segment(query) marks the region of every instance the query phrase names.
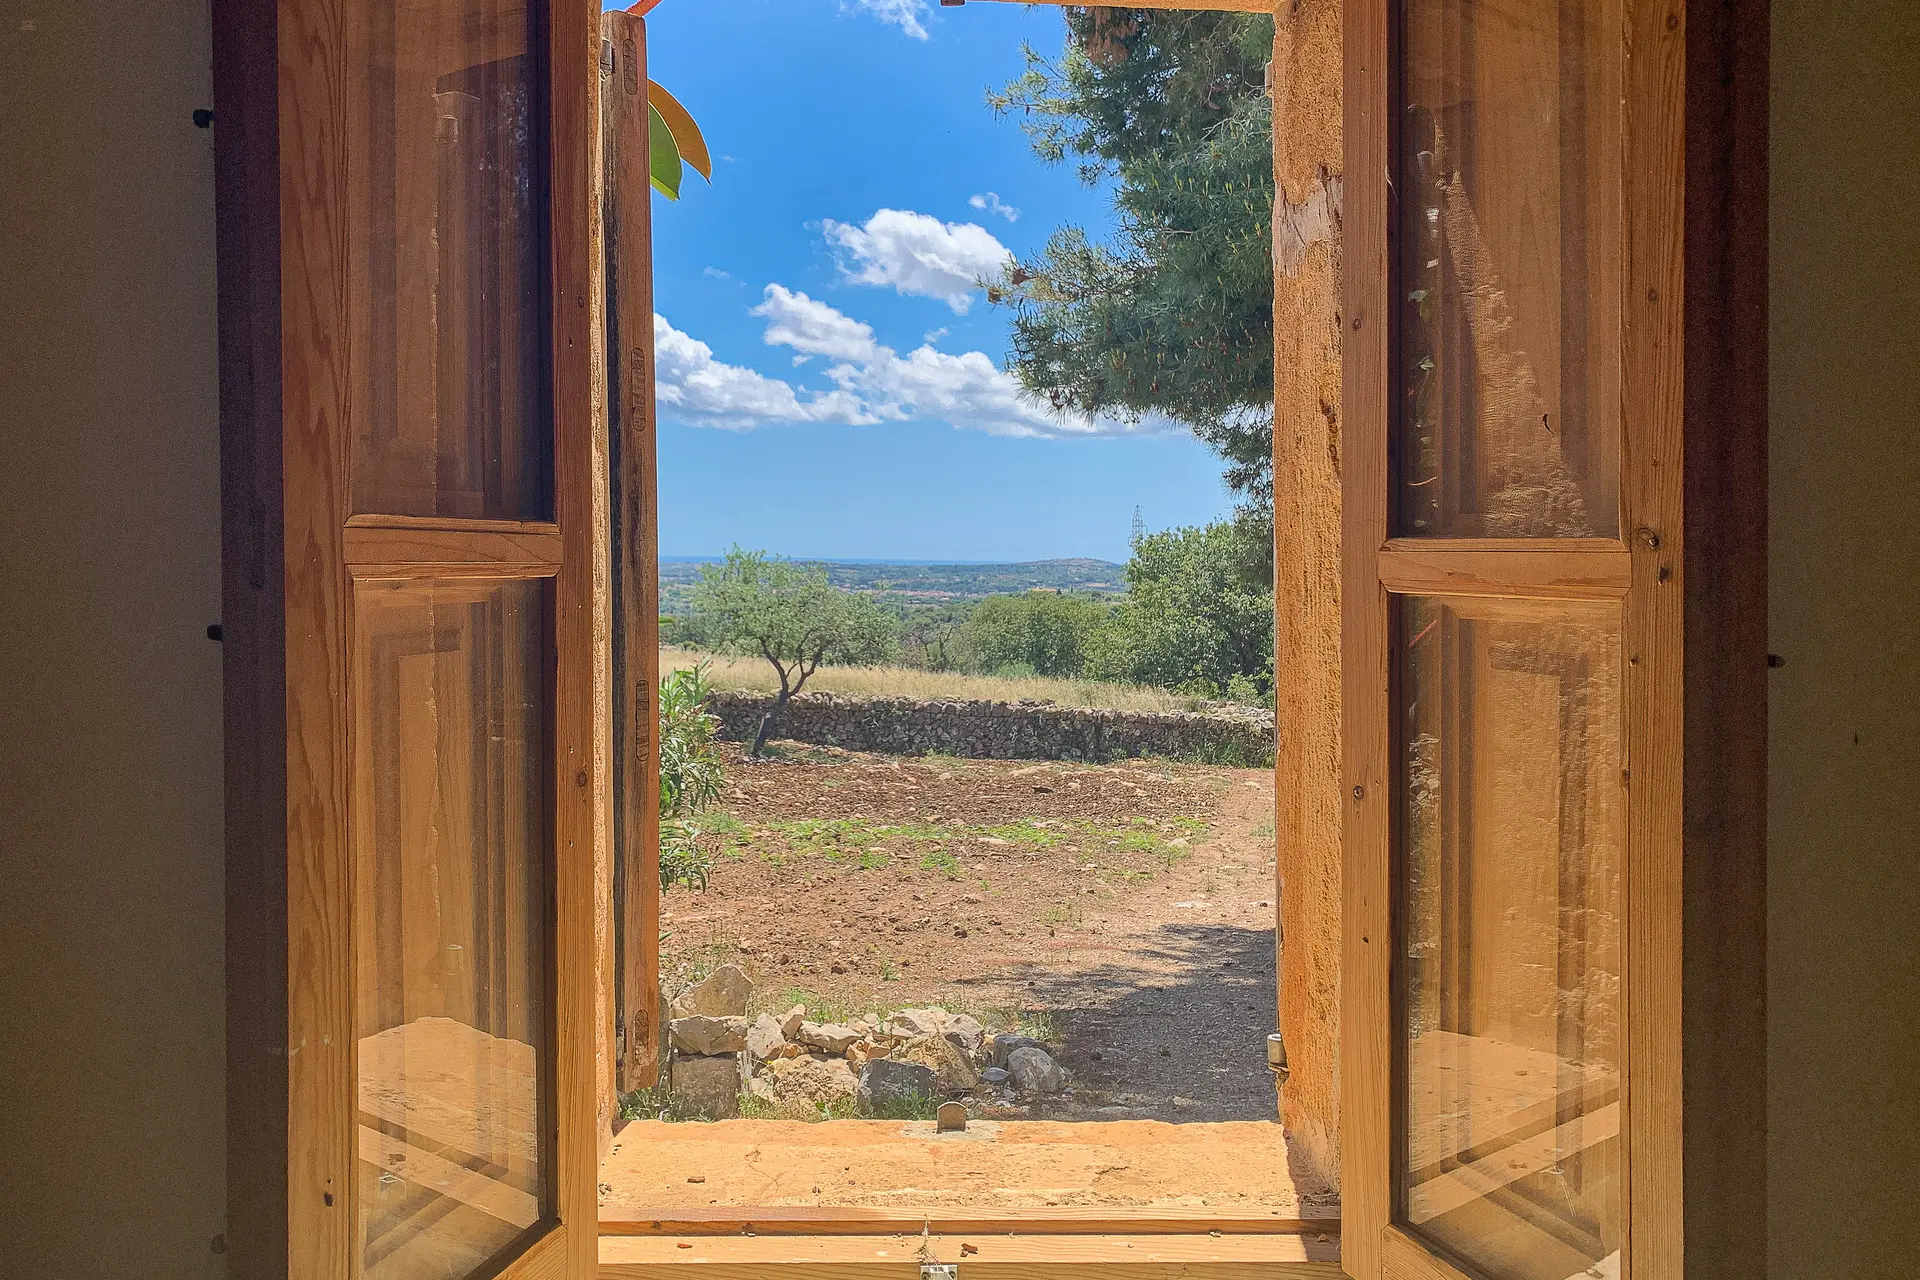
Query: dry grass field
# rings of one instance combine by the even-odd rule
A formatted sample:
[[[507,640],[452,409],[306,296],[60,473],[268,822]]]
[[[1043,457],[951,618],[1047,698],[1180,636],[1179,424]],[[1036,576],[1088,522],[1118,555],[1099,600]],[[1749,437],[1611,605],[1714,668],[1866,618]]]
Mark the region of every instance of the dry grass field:
[[[1200,700],[1160,689],[1080,680],[978,676],[894,667],[827,667],[821,668],[806,685],[807,691],[873,696],[994,701],[1045,700],[1065,706],[1081,706],[1133,711],[1178,711],[1199,709]],[[661,649],[661,674],[708,662],[711,684],[718,689],[776,690],[778,684],[770,665],[762,659],[737,658],[673,648]]]

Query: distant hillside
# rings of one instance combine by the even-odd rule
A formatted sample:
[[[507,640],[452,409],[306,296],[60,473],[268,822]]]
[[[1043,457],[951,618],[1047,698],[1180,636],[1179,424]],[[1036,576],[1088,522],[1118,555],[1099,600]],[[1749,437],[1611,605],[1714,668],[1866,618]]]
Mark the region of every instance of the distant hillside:
[[[907,598],[931,604],[952,600],[975,600],[989,595],[1022,592],[1038,588],[1117,594],[1125,591],[1124,565],[1090,558],[1064,558],[1021,563],[881,563],[861,561],[823,561],[831,581],[839,587]],[[703,561],[663,560],[660,566],[662,612],[673,616],[688,612],[692,586],[698,581]]]

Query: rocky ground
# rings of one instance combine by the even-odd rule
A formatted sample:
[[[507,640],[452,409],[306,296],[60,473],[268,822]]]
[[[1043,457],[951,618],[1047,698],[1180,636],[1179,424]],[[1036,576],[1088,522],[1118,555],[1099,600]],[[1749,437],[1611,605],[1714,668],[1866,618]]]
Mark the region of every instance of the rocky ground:
[[[720,1027],[680,1027],[683,1058],[720,1057],[737,1069],[748,1035],[758,1033],[745,1073],[747,1114],[794,1115],[803,1103],[825,1114],[916,1114],[908,1103],[859,1104],[861,1076],[894,1078],[896,1096],[964,1097],[976,1116],[1010,1119],[1271,1120],[1274,1106],[1263,1043],[1274,1022],[1272,783],[1268,773],[1146,760],[1103,766],[872,756],[789,744],[778,759],[754,764],[730,756],[724,807],[705,820],[701,840],[716,856],[706,891],[675,887],[663,901],[663,974],[669,995],[738,966],[740,1010],[686,1015],[726,1020]],[[708,1092],[725,1088],[721,1067],[688,1064],[681,1080],[706,1069]],[[998,1078],[1023,1046],[1022,1081]]]

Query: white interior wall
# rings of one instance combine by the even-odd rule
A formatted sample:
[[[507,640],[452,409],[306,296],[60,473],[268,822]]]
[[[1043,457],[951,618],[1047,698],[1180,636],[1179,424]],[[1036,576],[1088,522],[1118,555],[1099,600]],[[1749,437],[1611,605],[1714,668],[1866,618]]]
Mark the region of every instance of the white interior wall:
[[[225,1274],[212,1242],[224,1227],[224,1129],[220,651],[205,630],[219,615],[212,134],[193,125],[193,109],[210,105],[208,12],[203,0],[100,6],[61,0],[9,0],[0,11],[0,864],[0,1132],[0,1275],[53,1279],[209,1277]]]
[[[1920,1219],[1912,1192],[1920,1123],[1920,653],[1920,137],[1914,69],[1920,64],[1920,5],[1911,0],[1774,0],[1772,37],[1771,274],[1770,649],[1787,663],[1770,675],[1769,970],[1770,1273],[1778,1280],[1850,1280],[1920,1274]]]

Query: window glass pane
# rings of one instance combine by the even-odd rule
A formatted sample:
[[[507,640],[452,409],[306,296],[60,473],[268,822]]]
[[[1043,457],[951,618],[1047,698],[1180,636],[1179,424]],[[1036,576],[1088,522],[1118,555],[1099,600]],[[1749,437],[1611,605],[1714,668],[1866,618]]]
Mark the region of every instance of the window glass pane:
[[[354,878],[355,1000],[358,1068],[357,1187],[365,1276],[410,1280],[460,1280],[486,1267],[547,1215],[551,1170],[544,1146],[550,1086],[548,948],[550,698],[548,582],[361,583],[356,592]]]
[[[1399,1221],[1496,1280],[1567,1280],[1618,1254],[1622,1224],[1621,1152],[1623,825],[1619,606],[1406,598],[1400,599],[1401,813],[1397,964],[1400,968]]]
[[[1621,20],[1618,0],[1406,0],[1396,177],[1399,415],[1397,533],[1404,536],[1501,537],[1611,536],[1618,532],[1619,421]]]
[[[448,517],[545,519],[551,514],[551,429],[545,385],[547,272],[542,197],[544,117],[525,0],[362,0],[364,53],[355,61],[354,106],[354,331],[365,343],[353,379],[355,403],[354,503],[356,512]]]

